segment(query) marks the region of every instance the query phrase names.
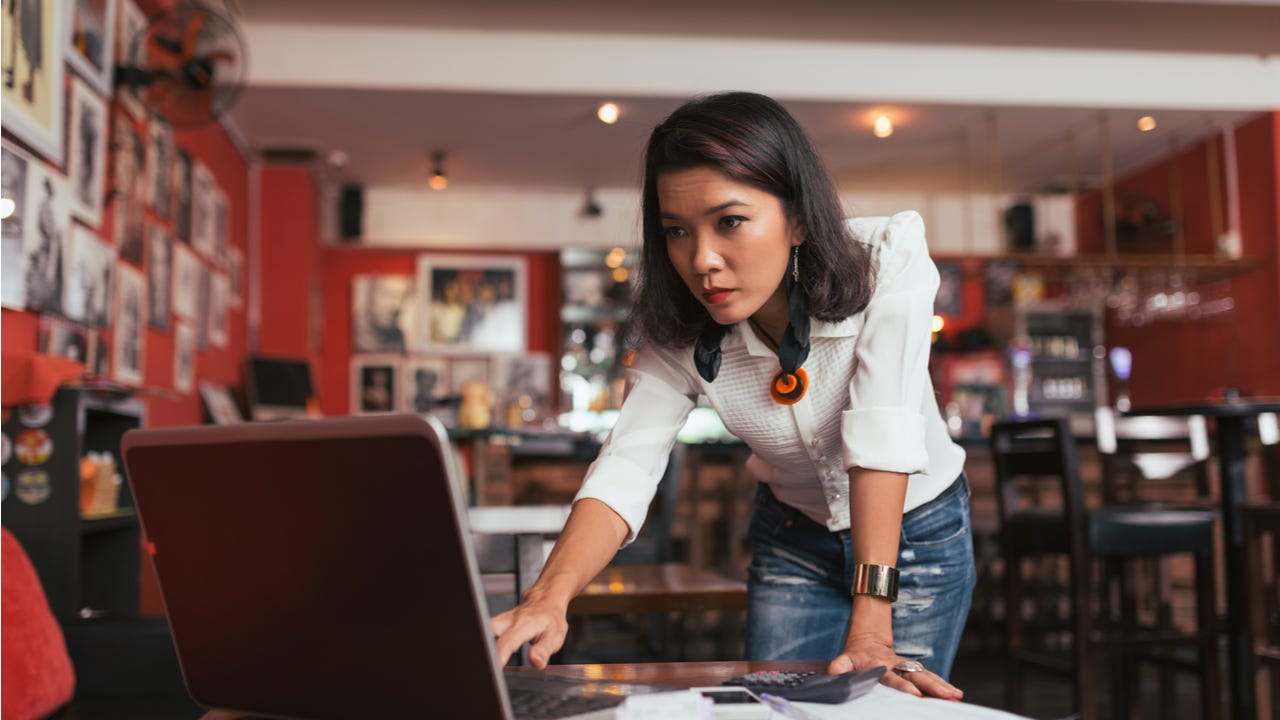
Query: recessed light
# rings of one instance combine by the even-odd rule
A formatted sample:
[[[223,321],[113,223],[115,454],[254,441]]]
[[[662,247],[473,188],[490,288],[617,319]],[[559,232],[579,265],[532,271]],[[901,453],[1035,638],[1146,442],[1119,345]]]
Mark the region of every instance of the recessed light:
[[[619,109],[617,105],[611,102],[606,102],[599,106],[597,112],[597,116],[604,124],[612,124],[616,123],[619,117]]]
[[[873,126],[873,131],[876,137],[881,138],[886,138],[892,135],[894,131],[894,127],[890,118],[886,115],[882,114],[875,119]]]
[[[1157,125],[1155,118],[1153,116],[1147,115],[1138,119],[1136,124],[1138,129],[1143,132],[1148,132],[1155,129]]]

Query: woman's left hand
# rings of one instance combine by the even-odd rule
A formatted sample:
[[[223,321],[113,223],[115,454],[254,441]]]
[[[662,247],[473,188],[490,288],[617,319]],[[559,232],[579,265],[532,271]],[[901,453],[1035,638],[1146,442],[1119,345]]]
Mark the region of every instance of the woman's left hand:
[[[881,683],[901,691],[918,696],[933,697],[956,701],[963,699],[963,692],[928,669],[912,669],[911,661],[896,654],[891,645],[880,638],[869,636],[852,636],[847,639],[844,651],[830,662],[826,672],[830,674],[837,674],[879,666],[887,667],[888,671],[881,677]]]

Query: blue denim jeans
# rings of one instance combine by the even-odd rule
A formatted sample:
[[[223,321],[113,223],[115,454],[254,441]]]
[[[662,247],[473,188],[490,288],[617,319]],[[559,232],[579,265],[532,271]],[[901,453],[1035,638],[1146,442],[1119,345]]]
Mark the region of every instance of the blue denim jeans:
[[[747,660],[832,659],[843,650],[851,608],[853,564],[849,531],[832,532],[794,508],[778,501],[765,483],[759,484],[749,536],[755,548],[749,570],[746,651]],[[903,515],[897,568],[901,572],[899,594],[893,609],[894,650],[903,657],[915,659],[939,675],[947,679],[967,617],[976,576],[969,520],[969,489],[963,472],[939,497]]]

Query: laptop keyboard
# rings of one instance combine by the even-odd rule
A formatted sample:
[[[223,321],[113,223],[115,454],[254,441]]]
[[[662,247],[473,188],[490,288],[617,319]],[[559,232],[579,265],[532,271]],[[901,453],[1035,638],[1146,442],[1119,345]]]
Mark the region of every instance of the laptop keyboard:
[[[549,694],[535,691],[512,688],[509,693],[515,716],[520,720],[536,720],[562,718],[581,713],[608,708],[617,705],[621,698],[613,696],[586,697],[582,696]]]

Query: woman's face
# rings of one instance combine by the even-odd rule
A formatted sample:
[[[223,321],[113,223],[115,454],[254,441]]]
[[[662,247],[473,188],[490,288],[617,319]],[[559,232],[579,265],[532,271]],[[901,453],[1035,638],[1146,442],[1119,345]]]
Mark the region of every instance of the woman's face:
[[[658,205],[667,245],[668,257],[685,284],[719,324],[733,324],[754,316],[776,339],[787,324],[787,303],[782,281],[789,268],[792,248],[804,240],[777,197],[768,192],[733,179],[716,169],[702,167],[661,174],[657,181]]]

